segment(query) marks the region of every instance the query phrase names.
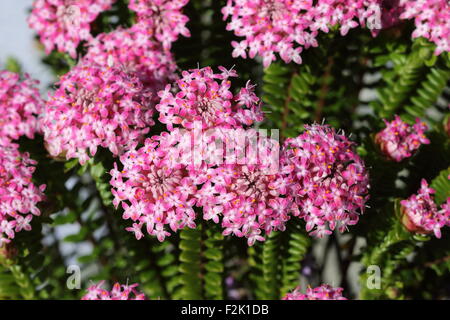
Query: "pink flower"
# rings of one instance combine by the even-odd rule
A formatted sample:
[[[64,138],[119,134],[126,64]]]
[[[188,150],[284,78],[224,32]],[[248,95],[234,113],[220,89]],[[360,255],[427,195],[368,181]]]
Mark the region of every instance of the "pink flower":
[[[56,48],[60,52],[68,52],[72,58],[76,58],[76,49],[80,42],[84,40],[90,40],[92,37],[90,33],[90,25],[101,12],[110,8],[114,0],[35,0],[28,21],[29,26],[37,32],[45,48],[47,54]]]
[[[414,19],[414,21],[416,28],[412,35],[412,38],[423,37],[436,44],[435,54],[438,55],[444,52],[450,52],[450,4],[448,0],[417,0],[413,1],[407,0],[399,0],[399,3],[402,7],[403,12],[400,16],[401,19]]]
[[[226,68],[220,67],[222,73],[218,74],[214,73],[210,67],[199,69],[194,69],[189,71],[183,71],[181,79],[177,81],[176,92],[174,95],[172,85],[167,85],[164,91],[158,92],[161,99],[160,103],[155,107],[160,113],[159,121],[168,125],[169,130],[173,130],[174,125],[180,125],[185,128],[193,130],[194,122],[199,121],[202,125],[202,129],[207,129],[217,127],[235,128],[243,126],[249,126],[263,118],[258,98],[254,93],[253,86],[249,83],[236,94],[231,93],[231,82],[228,78],[237,76],[236,72],[228,71],[225,72]]]
[[[293,292],[287,294],[282,300],[347,300],[342,294],[343,288],[334,288],[328,285],[324,284],[320,286],[315,288],[308,287],[305,295],[300,292],[300,288],[295,289]]]
[[[203,208],[203,219],[219,223],[224,230],[223,234],[247,238],[248,245],[252,245],[257,241],[265,241],[265,236],[276,230],[283,231],[293,202],[288,193],[289,182],[285,172],[278,169],[279,142],[261,135],[255,130],[241,128],[237,129],[215,130],[213,135],[205,137],[214,137],[208,146],[207,138],[203,142],[203,148],[195,152],[209,156],[208,160],[215,159],[215,161],[204,161],[200,167],[188,166],[191,171],[191,176],[202,176],[199,180],[199,189],[196,195],[197,201],[195,206]]]
[[[440,211],[438,208],[433,199],[432,195],[436,191],[429,187],[425,179],[422,179],[420,188],[417,194],[413,194],[406,200],[401,201],[402,222],[406,229],[411,232],[425,234],[433,233],[437,238],[441,238],[441,228],[445,226],[445,225],[450,226],[450,198],[447,199],[447,202],[442,205]]]
[[[15,233],[24,230],[28,231],[31,230],[30,223],[33,217],[40,215],[40,211],[37,206],[38,203],[44,200],[44,193],[45,185],[35,186],[32,181],[32,175],[35,169],[36,161],[30,159],[28,153],[20,153],[18,149],[18,145],[12,143],[6,139],[0,139],[0,247],[2,243],[8,243],[15,237]]]
[[[339,0],[228,0],[226,5],[222,10],[224,20],[231,19],[227,26],[227,31],[233,31],[236,36],[246,39],[239,42],[233,41],[233,57],[239,57],[246,58],[248,49],[248,55],[251,59],[257,54],[263,58],[263,63],[266,68],[276,59],[275,53],[279,55],[281,59],[287,63],[293,61],[300,65],[302,61],[300,55],[302,48],[316,47],[318,45],[316,40],[319,31],[328,33],[333,26],[339,25],[341,35],[347,34],[349,30],[359,25],[372,27],[380,18],[381,12],[380,6],[381,0],[355,0],[351,1]]]
[[[152,118],[154,111],[151,90],[145,88],[138,78],[123,72],[115,68],[103,68],[96,66],[90,66],[78,65],[60,79],[56,92],[50,96],[46,108],[46,112],[42,120],[42,126],[46,145],[50,154],[55,157],[76,158],[83,164],[96,153],[98,147],[108,148],[114,155],[118,155],[140,141],[154,123]]]
[[[224,229],[223,234],[228,235],[232,234],[238,237],[246,237],[250,246],[257,241],[265,241],[264,234],[269,234],[275,230],[284,230],[286,221],[289,219],[288,214],[291,205],[291,201],[287,195],[275,187],[281,176],[276,174],[269,174],[265,172],[266,168],[262,162],[255,165],[222,165],[213,170],[209,179],[198,192],[198,206],[203,207],[203,216],[206,221],[212,219],[215,223],[219,223],[219,216],[222,216],[221,225]]]
[[[135,289],[139,284],[126,285],[122,285],[119,283],[115,283],[112,290],[108,291],[100,288],[104,283],[104,281],[101,281],[97,284],[93,285],[87,289],[88,292],[83,296],[81,300],[146,300],[147,298],[143,293],[139,292]]]
[[[305,219],[307,231],[313,230],[310,234],[319,237],[329,234],[338,226],[340,232],[344,232],[348,225],[353,225],[357,223],[360,215],[364,210],[369,187],[368,174],[363,162],[353,150],[353,144],[343,135],[336,133],[334,129],[328,126],[315,124],[311,126],[305,126],[306,132],[295,138],[290,138],[285,141],[282,159],[286,171],[290,171],[291,188],[288,194],[293,195],[297,207],[292,207],[293,214]]]
[[[115,198],[114,203],[116,207],[121,203],[124,210],[124,219],[131,219],[135,222],[132,228],[126,229],[135,233],[137,239],[142,238],[141,227],[145,225],[147,233],[157,237],[160,242],[170,235],[168,228],[174,232],[185,227],[195,228],[195,214],[193,207],[196,201],[194,197],[196,190],[185,166],[181,164],[175,164],[170,158],[172,149],[177,148],[172,144],[168,144],[164,142],[157,142],[158,137],[152,139],[147,139],[143,147],[139,149],[132,149],[119,157],[124,169],[119,171],[117,164],[111,172],[112,178],[110,182],[113,188],[112,192]]]
[[[425,137],[424,133],[427,129],[426,124],[417,119],[415,124],[411,126],[401,120],[399,116],[396,115],[394,120],[390,122],[385,120],[386,128],[384,129],[375,136],[375,140],[383,153],[385,155],[390,159],[399,162],[406,158],[410,157],[420,146],[422,144],[428,144],[431,142]]]
[[[24,80],[21,82],[19,74],[5,70],[0,72],[0,106],[2,111],[0,115],[0,138],[17,139],[21,136],[26,135],[29,139],[33,138],[35,133],[40,131],[38,127],[38,122],[37,117],[41,114],[44,107],[44,102],[40,96],[39,90],[35,87],[39,81],[32,80],[26,73]]]
[[[88,44],[88,51],[82,60],[87,64],[94,64],[104,68],[111,67],[118,69],[130,74],[134,74],[145,84],[146,88],[150,88],[154,93],[163,89],[166,83],[175,79],[176,64],[170,51],[164,50],[160,44],[148,38],[147,31],[143,29],[140,25],[136,24],[128,29],[119,28],[109,33],[104,33],[100,34]]]
[[[185,24],[190,20],[187,16],[182,14],[182,9],[190,0],[130,0],[129,8],[137,13],[138,22],[147,32],[148,36],[154,36],[158,41],[162,43],[165,49],[170,49],[172,42],[176,41],[180,34],[186,37],[190,37],[190,33]]]

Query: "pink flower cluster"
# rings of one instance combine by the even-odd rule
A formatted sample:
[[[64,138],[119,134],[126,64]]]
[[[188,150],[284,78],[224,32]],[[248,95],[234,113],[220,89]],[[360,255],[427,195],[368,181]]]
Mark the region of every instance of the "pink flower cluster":
[[[197,206],[203,208],[203,218],[220,224],[224,229],[223,234],[247,238],[248,245],[253,245],[257,241],[265,241],[264,234],[269,235],[272,231],[285,229],[285,224],[289,219],[289,212],[293,203],[288,191],[290,186],[289,173],[277,168],[279,151],[279,144],[271,139],[263,137],[253,130],[237,129],[227,133],[219,138],[226,143],[226,147],[235,150],[229,154],[224,150],[224,163],[206,163],[202,170],[206,177],[198,191],[197,198]],[[244,142],[245,138],[257,142],[254,144]],[[205,154],[214,154],[209,149]]]
[[[282,300],[347,300],[342,294],[343,288],[334,288],[328,285],[324,284],[320,286],[315,288],[308,287],[306,293],[307,294],[301,294],[299,287],[292,292],[287,294]]]
[[[39,91],[35,86],[38,84],[38,81],[33,81],[26,73],[24,81],[20,81],[20,75],[16,73],[4,70],[0,72],[0,107],[2,111],[0,115],[0,138],[16,139],[24,135],[29,138],[33,138],[35,133],[39,130],[37,117],[42,111],[44,106],[44,102],[41,98]]]
[[[422,179],[420,188],[417,194],[413,194],[406,200],[401,200],[402,222],[408,231],[416,233],[426,234],[433,233],[437,238],[441,238],[441,228],[445,226],[450,226],[450,199],[449,197],[439,210],[435,203],[432,194],[434,194],[435,190],[429,187],[425,179]]]
[[[154,123],[152,118],[154,109],[151,90],[145,88],[138,78],[114,68],[103,68],[95,66],[78,65],[62,77],[58,83],[59,87],[54,94],[50,96],[46,108],[46,112],[42,120],[42,127],[47,148],[50,154],[55,157],[76,158],[83,164],[89,159],[88,150],[93,157],[99,146],[109,149],[114,155],[118,155],[140,141]]]
[[[32,181],[32,175],[35,170],[36,161],[30,159],[28,153],[21,154],[18,149],[18,145],[11,143],[8,139],[2,138],[0,141],[0,248],[3,243],[8,243],[15,237],[15,233],[23,230],[30,231],[31,227],[30,223],[34,215],[40,215],[40,211],[36,204],[44,199],[43,191],[46,185],[35,186]]]
[[[115,283],[111,291],[108,291],[101,288],[105,281],[102,281],[97,284],[93,285],[87,289],[88,292],[83,296],[81,300],[146,300],[144,293],[139,292],[135,289],[139,284],[126,285],[122,285],[119,283]]]
[[[186,15],[182,14],[182,8],[188,4],[189,0],[130,0],[129,8],[137,13],[138,23],[143,26],[149,36],[155,37],[158,41],[162,43],[165,49],[170,49],[172,42],[176,41],[180,34],[186,37],[190,37],[190,31],[185,27],[189,19]]]
[[[227,4],[222,10],[225,20],[231,17],[231,21],[227,26],[227,30],[234,31],[236,36],[246,38],[239,42],[233,41],[232,45],[234,48],[233,57],[248,57],[253,58],[257,55],[261,56],[265,67],[269,66],[276,58],[275,53],[278,53],[282,60],[288,63],[292,61],[301,65],[302,61],[300,54],[303,48],[318,47],[317,38],[319,31],[328,33],[332,27],[338,25],[342,35],[346,35],[350,29],[368,24],[374,27],[381,16],[380,0],[355,0],[351,1],[337,0],[228,0]]]
[[[174,73],[176,69],[176,64],[170,51],[164,50],[159,43],[151,41],[148,37],[147,31],[142,28],[138,23],[127,29],[119,28],[109,33],[104,33],[100,34],[89,43],[89,48],[87,54],[83,57],[83,61],[87,64],[94,64],[104,68],[111,67],[117,68],[127,73],[134,74],[145,84],[146,88],[150,88],[154,93],[163,89],[168,80],[174,80]]]
[[[121,203],[124,210],[123,218],[132,220],[134,225],[126,230],[133,232],[138,240],[143,236],[141,229],[145,224],[147,233],[157,237],[159,241],[163,241],[165,237],[171,235],[167,230],[167,225],[174,232],[185,227],[195,228],[195,219],[196,215],[193,209],[195,202],[196,187],[184,165],[175,163],[170,157],[170,150],[175,147],[176,136],[170,143],[167,138],[160,144],[158,136],[153,139],[147,139],[144,146],[139,149],[132,149],[120,157],[123,168],[120,172],[116,166],[111,172],[112,178],[110,182],[113,187],[112,192],[115,198],[113,202],[116,207]]]
[[[219,67],[220,73],[214,73],[210,67],[182,72],[182,78],[177,81],[176,94],[171,93],[173,89],[171,85],[167,85],[164,91],[159,92],[161,102],[155,107],[160,113],[159,121],[167,125],[169,130],[173,130],[173,126],[179,124],[188,129],[193,129],[194,122],[198,121],[202,123],[202,128],[207,129],[217,127],[235,128],[243,126],[249,126],[258,121],[262,121],[263,117],[258,98],[253,91],[254,86],[247,82],[246,88],[241,88],[237,94],[233,94],[230,90],[231,84],[230,77],[238,76],[234,70],[228,70],[223,67]]]
[[[406,158],[410,157],[420,146],[422,144],[429,144],[430,142],[423,133],[427,130],[427,125],[416,118],[416,123],[412,126],[402,121],[400,117],[396,115],[393,121],[389,122],[385,120],[386,128],[375,135],[375,140],[383,154],[392,160],[399,162]]]
[[[444,52],[450,52],[450,2],[447,0],[417,0],[413,1],[409,0],[400,0],[400,5],[403,6],[403,12],[400,16],[401,19],[414,19],[416,28],[412,35],[413,38],[424,37],[436,44],[435,54],[438,55]]]
[[[266,137],[259,137],[258,131],[243,128],[262,118],[259,100],[253,92],[253,87],[249,84],[236,95],[231,94],[229,77],[237,75],[235,71],[219,67],[222,73],[214,74],[211,68],[197,69],[182,73],[182,77],[177,83],[179,92],[173,93],[169,84],[160,94],[161,101],[156,107],[160,112],[160,120],[168,125],[170,131],[147,140],[142,148],[129,151],[120,158],[124,170],[119,170],[117,166],[111,172],[115,206],[122,204],[125,219],[132,219],[134,223],[128,230],[134,232],[138,239],[143,236],[141,229],[145,225],[148,234],[156,236],[161,242],[169,234],[168,227],[174,232],[185,227],[195,228],[196,213],[194,207],[203,208],[203,218],[222,225],[225,235],[232,234],[239,237],[246,237],[250,246],[257,240],[264,241],[263,232],[267,234],[274,230],[283,230],[291,202],[286,194],[289,185],[288,174],[271,170],[274,163],[270,152],[274,150],[278,162],[279,145]],[[258,145],[251,145],[248,140],[257,141]],[[180,129],[173,126],[180,124]]]
[[[29,26],[37,32],[45,48],[47,54],[56,48],[60,52],[68,52],[72,58],[76,58],[76,49],[81,41],[93,39],[90,33],[90,25],[101,12],[110,8],[114,0],[36,0],[33,4],[32,10],[28,20]]]
[[[293,214],[305,219],[307,232],[314,229],[311,235],[321,237],[328,234],[338,226],[340,232],[344,232],[348,225],[355,225],[359,219],[359,214],[363,213],[368,195],[369,183],[368,174],[363,162],[353,149],[353,144],[343,135],[336,133],[334,129],[328,126],[315,124],[311,126],[305,126],[306,132],[295,138],[286,139],[283,161],[285,166],[291,171],[292,188],[289,194],[293,196],[298,207],[293,209]]]
[[[224,229],[223,234],[247,238],[250,246],[256,241],[264,241],[263,231],[267,234],[274,230],[284,230],[284,225],[287,220],[291,202],[287,194],[289,183],[287,175],[272,170],[273,159],[269,158],[268,149],[279,148],[278,143],[274,146],[267,146],[266,136],[259,144],[259,152],[249,151],[250,145],[241,146],[236,143],[237,138],[250,135],[243,130],[216,131],[210,136],[206,134],[196,138],[203,140],[193,143],[194,132],[176,129],[171,132],[147,140],[142,148],[125,153],[120,159],[123,166],[123,170],[118,170],[117,166],[111,171],[114,200],[116,207],[121,203],[124,210],[123,218],[133,220],[133,226],[126,229],[135,233],[137,240],[143,236],[142,228],[145,224],[147,233],[155,236],[161,241],[170,234],[168,230],[176,231],[185,227],[195,228],[197,215],[194,206],[203,209],[203,219],[219,223]],[[225,149],[216,145],[217,140],[226,143]],[[226,154],[232,144],[234,148],[232,154]],[[246,151],[250,154],[243,157],[238,157]],[[212,159],[221,159],[225,161],[213,161]]]

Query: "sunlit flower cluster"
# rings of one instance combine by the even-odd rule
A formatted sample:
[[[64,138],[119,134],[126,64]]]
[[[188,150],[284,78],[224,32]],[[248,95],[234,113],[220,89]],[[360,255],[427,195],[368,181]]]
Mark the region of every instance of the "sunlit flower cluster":
[[[450,197],[439,209],[435,202],[432,195],[435,193],[435,190],[429,187],[425,179],[422,179],[420,188],[417,194],[413,194],[407,199],[401,201],[402,222],[406,229],[412,232],[424,234],[433,233],[437,238],[441,238],[441,228],[445,226],[450,226]]]
[[[136,288],[138,284],[127,285],[122,285],[119,283],[115,283],[111,291],[106,290],[101,288],[105,281],[102,281],[97,284],[90,286],[87,290],[88,292],[83,296],[81,300],[146,300],[146,296],[142,293],[137,291]]]
[[[396,115],[394,120],[390,122],[385,120],[386,128],[379,132],[375,137],[376,142],[385,156],[392,160],[399,162],[406,158],[411,157],[416,150],[423,144],[429,144],[430,142],[424,134],[427,129],[427,125],[418,119],[414,125],[410,125],[402,121],[400,117]]]
[[[176,64],[170,51],[164,50],[159,42],[155,42],[148,38],[147,31],[142,28],[139,24],[136,24],[127,29],[119,28],[109,33],[102,33],[89,43],[89,48],[87,53],[83,58],[83,62],[94,64],[104,68],[111,67],[117,68],[127,73],[135,74],[144,84],[147,88],[151,88],[155,92],[163,89],[168,80],[173,80],[176,68]]]
[[[37,117],[43,111],[44,101],[41,99],[39,91],[36,87],[38,81],[32,80],[26,73],[24,80],[20,82],[20,75],[16,73],[4,70],[0,72],[0,138],[17,139],[21,136],[26,136],[33,139],[35,133],[39,130]]]
[[[285,172],[278,167],[279,145],[276,141],[259,135],[257,131],[251,130],[238,129],[231,131],[219,138],[225,142],[224,163],[207,163],[203,169],[206,178],[197,194],[198,199],[197,206],[202,207],[204,219],[220,223],[224,229],[223,234],[247,238],[248,245],[253,245],[257,241],[265,241],[265,236],[276,230],[284,231],[286,221],[290,219],[288,214],[293,200],[288,194],[288,189],[290,185],[289,172]],[[253,141],[256,143],[246,143],[246,139]],[[230,154],[226,154],[226,150],[234,150]],[[213,154],[210,149],[204,154]]]
[[[328,285],[324,284],[315,288],[308,287],[305,294],[301,293],[299,287],[292,292],[287,294],[282,300],[348,300],[342,296],[343,288],[334,288]]]
[[[185,128],[189,129],[193,128],[194,122],[198,121],[202,123],[202,128],[206,129],[218,127],[234,128],[244,126],[249,126],[263,118],[258,97],[254,93],[254,86],[247,82],[246,88],[241,88],[237,94],[232,94],[230,77],[237,77],[237,73],[233,70],[228,70],[223,67],[219,67],[220,73],[215,73],[209,66],[201,69],[195,69],[188,71],[183,71],[181,79],[178,80],[175,89],[178,93],[172,94],[172,85],[167,85],[165,89],[159,93],[161,101],[156,107],[160,114],[159,120],[168,126],[169,130],[173,129],[174,125],[180,125]]]
[[[302,64],[301,53],[303,49],[318,46],[317,37],[320,31],[327,33],[338,24],[341,35],[346,35],[349,30],[360,25],[375,28],[381,15],[380,0],[356,0],[352,1],[338,0],[321,0],[317,1],[307,0],[228,0],[227,4],[222,10],[225,19],[231,18],[226,29],[234,32],[236,36],[246,38],[240,42],[232,41],[234,49],[232,57],[253,58],[257,55],[261,56],[266,67],[276,60],[276,52],[286,64],[292,61],[298,64]]]
[[[55,157],[78,158],[81,164],[85,163],[90,157],[88,153],[95,155],[99,146],[109,149],[114,155],[118,155],[131,146],[140,141],[154,123],[153,119],[154,107],[151,102],[152,92],[144,88],[139,79],[118,69],[79,65],[63,76],[58,83],[58,88],[54,94],[50,95],[42,123],[46,146],[50,154]]]
[[[424,37],[436,44],[435,54],[438,55],[444,52],[450,52],[450,2],[447,0],[417,0],[413,1],[409,0],[400,0],[400,3],[403,7],[403,12],[400,17],[402,19],[414,19],[416,28],[412,35],[413,38]]]
[[[290,194],[295,197],[295,201],[298,208],[293,208],[293,213],[306,221],[306,229],[313,235],[319,237],[329,234],[338,226],[340,232],[344,232],[348,226],[356,224],[359,219],[359,214],[363,213],[368,195],[369,182],[368,174],[363,162],[353,149],[353,144],[342,134],[336,133],[334,129],[328,126],[315,124],[311,126],[305,126],[305,132],[296,138],[290,138],[286,140],[283,160],[291,172],[293,184]]]
[[[195,228],[195,219],[196,215],[193,209],[195,201],[196,186],[190,177],[185,165],[177,163],[170,158],[170,152],[175,146],[178,137],[173,138],[171,143],[167,143],[168,139],[161,145],[156,139],[147,139],[143,147],[136,149],[131,149],[119,158],[124,169],[118,170],[117,163],[111,173],[112,178],[110,182],[113,187],[112,192],[115,198],[113,202],[116,207],[121,203],[124,210],[123,219],[132,219],[133,225],[126,230],[133,232],[138,240],[143,237],[142,227],[144,226],[148,234],[157,237],[160,242],[170,235],[168,229],[176,231],[185,227]]]
[[[32,175],[35,170],[36,161],[30,159],[28,153],[20,153],[18,149],[18,145],[12,143],[7,139],[0,139],[0,247],[4,243],[8,243],[15,237],[15,233],[23,230],[30,231],[31,227],[30,223],[34,216],[40,215],[40,211],[36,204],[45,199],[43,193],[46,185],[36,186],[32,181]]]
[[[177,40],[180,34],[186,37],[190,37],[190,31],[186,28],[186,24],[190,19],[182,13],[182,9],[190,0],[130,0],[129,7],[131,10],[136,12],[139,24],[146,30],[148,35],[153,37],[163,44],[164,48],[170,49],[173,42]]]
[[[92,38],[90,25],[101,12],[110,8],[114,0],[35,0],[28,20],[29,26],[37,32],[41,41],[45,48],[47,54],[56,49],[61,52],[67,52],[72,58],[76,58],[76,49],[80,42],[84,40],[88,41]]]

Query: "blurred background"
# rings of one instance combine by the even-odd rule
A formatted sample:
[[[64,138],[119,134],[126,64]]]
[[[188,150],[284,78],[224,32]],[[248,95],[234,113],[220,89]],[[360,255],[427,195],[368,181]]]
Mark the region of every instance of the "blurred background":
[[[52,81],[53,77],[50,70],[41,62],[44,52],[39,50],[38,43],[34,37],[34,32],[28,26],[27,19],[33,0],[24,0],[6,1],[0,1],[0,38],[2,45],[0,48],[0,65],[4,66],[7,62],[8,58],[14,58],[18,60],[23,68],[23,71],[28,73],[35,79],[41,80],[40,89],[46,88]]]

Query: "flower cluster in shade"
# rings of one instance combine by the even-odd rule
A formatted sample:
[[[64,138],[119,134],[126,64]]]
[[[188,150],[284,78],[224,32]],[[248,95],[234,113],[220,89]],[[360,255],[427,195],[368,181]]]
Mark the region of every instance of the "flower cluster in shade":
[[[400,117],[396,115],[394,120],[390,122],[384,120],[387,127],[375,135],[375,141],[384,155],[394,161],[399,162],[406,158],[411,157],[416,150],[423,144],[429,144],[430,142],[426,137],[424,133],[428,128],[426,124],[417,119],[415,125],[410,125],[402,121]]]
[[[146,87],[156,93],[164,88],[165,84],[170,80],[174,80],[174,73],[176,69],[176,64],[170,51],[163,49],[161,44],[148,38],[147,32],[140,24],[136,24],[127,29],[119,28],[109,33],[101,33],[89,43],[87,52],[83,59],[84,64],[93,64],[104,68],[113,67],[121,70],[127,73],[136,75]]]
[[[402,6],[402,12],[399,19],[413,19],[416,27],[412,35],[413,38],[423,37],[436,44],[435,54],[438,55],[444,52],[450,52],[450,2],[447,0],[417,0],[413,1],[409,0],[400,0],[399,4]]]
[[[450,226],[450,196],[447,200],[439,209],[436,204],[432,195],[435,193],[435,189],[429,187],[425,179],[422,179],[420,188],[417,193],[412,195],[407,199],[401,201],[402,222],[408,231],[416,233],[425,234],[433,233],[437,238],[441,238],[441,228],[445,226]]]
[[[24,135],[29,138],[33,138],[35,133],[39,131],[38,121],[37,117],[42,111],[44,106],[44,102],[41,98],[39,91],[36,87],[38,81],[33,80],[26,74],[22,82],[20,79],[20,75],[16,73],[4,70],[0,72],[0,107],[2,111],[0,115],[0,138],[17,139]]]
[[[135,76],[116,68],[103,68],[95,65],[91,66],[81,64],[75,67],[61,78],[57,84],[58,88],[49,98],[41,125],[44,135],[46,146],[50,154],[55,157],[72,158],[78,158],[80,163],[83,164],[96,154],[98,147],[108,148],[115,155],[119,155],[136,143],[142,141],[143,137],[154,123],[152,117],[154,113],[153,94],[152,90],[145,88],[141,81]]]
[[[87,293],[83,296],[81,300],[146,300],[146,296],[142,293],[137,291],[136,288],[138,284],[127,285],[122,285],[119,283],[115,283],[111,291],[106,290],[101,288],[105,281],[100,281],[99,283],[91,286],[87,289]]]
[[[138,24],[140,25],[146,30],[148,37],[153,37],[163,45],[165,49],[170,49],[173,42],[177,40],[180,34],[186,37],[190,37],[190,31],[186,28],[186,24],[190,19],[182,13],[182,9],[190,0],[130,0],[129,5],[129,9],[136,12]]]
[[[339,28],[341,35],[346,35],[350,29],[357,27],[358,25],[376,28],[381,15],[380,0],[356,0],[350,1],[340,0],[228,0],[226,5],[222,10],[224,20],[231,19],[227,26],[227,30],[233,31],[236,36],[245,38],[239,42],[233,41],[232,45],[234,49],[232,57],[253,58],[258,54],[263,60],[264,66],[269,66],[276,58],[277,53],[286,64],[292,61],[298,64],[302,63],[301,54],[302,50],[318,46],[317,38],[320,31],[327,33],[336,26]]]
[[[228,70],[223,67],[219,67],[220,73],[215,73],[209,66],[201,69],[195,69],[188,71],[182,71],[182,77],[177,82],[175,88],[170,85],[166,86],[165,90],[159,92],[160,102],[156,107],[160,114],[159,121],[167,125],[168,129],[172,130],[176,124],[188,129],[192,129],[194,122],[198,121],[202,123],[202,129],[206,129],[218,127],[237,128],[244,126],[249,126],[263,119],[263,115],[260,106],[259,99],[254,93],[254,87],[250,82],[235,95],[231,90],[231,77],[236,77],[237,73],[233,69]],[[172,93],[174,89],[177,93]]]
[[[41,43],[44,45],[47,54],[55,49],[59,51],[68,53],[72,58],[76,58],[76,49],[81,41],[88,41],[92,39],[90,24],[92,23],[101,12],[110,8],[115,0],[35,0],[28,21],[29,26],[36,31],[40,38]]]
[[[4,243],[8,243],[14,238],[16,233],[23,230],[30,231],[31,227],[30,223],[34,216],[40,215],[40,211],[36,204],[44,200],[44,195],[45,185],[37,186],[32,182],[32,175],[35,170],[36,161],[31,160],[28,153],[21,153],[18,149],[18,145],[5,138],[1,138],[0,141],[0,247]]]
[[[299,287],[292,292],[287,294],[282,300],[347,300],[342,294],[344,288],[334,288],[326,284],[320,286],[315,288],[308,287],[305,294],[301,293]]]
[[[296,138],[290,138],[285,141],[283,161],[284,171],[291,171],[292,188],[288,193],[294,197],[296,207],[292,208],[293,214],[305,220],[307,232],[312,230],[311,235],[319,237],[330,234],[337,226],[340,232],[344,232],[348,226],[356,224],[359,219],[359,215],[363,213],[368,196],[369,182],[368,173],[361,158],[355,153],[353,144],[345,135],[337,133],[334,129],[326,125],[315,124],[310,126],[305,126],[305,132]]]

